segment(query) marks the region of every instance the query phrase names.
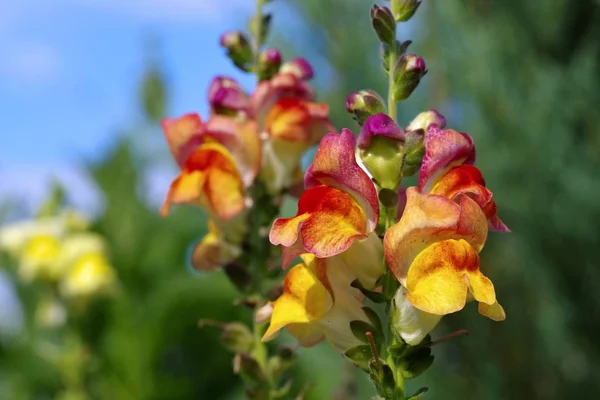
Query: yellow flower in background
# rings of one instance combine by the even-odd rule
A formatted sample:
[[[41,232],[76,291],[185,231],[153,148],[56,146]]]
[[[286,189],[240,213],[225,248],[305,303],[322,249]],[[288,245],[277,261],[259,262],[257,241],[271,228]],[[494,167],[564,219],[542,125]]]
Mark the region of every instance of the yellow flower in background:
[[[70,270],[65,275],[61,283],[61,292],[67,297],[85,297],[94,295],[102,292],[106,292],[115,282],[115,275],[113,270],[105,255],[99,252],[92,252],[83,255],[78,259]]]
[[[18,271],[20,276],[27,281],[33,280],[34,278],[51,279],[56,275],[56,267],[60,254],[61,249],[59,240],[57,237],[47,234],[41,234],[32,237],[26,243],[21,254]]]
[[[104,238],[97,234],[85,231],[89,225],[89,221],[76,211],[64,211],[58,215],[17,222],[0,228],[0,251],[6,252],[15,262],[18,274],[25,281],[39,280],[51,283],[58,283],[63,294],[70,297],[92,295],[103,291],[115,283],[115,274],[107,258],[107,248]]]

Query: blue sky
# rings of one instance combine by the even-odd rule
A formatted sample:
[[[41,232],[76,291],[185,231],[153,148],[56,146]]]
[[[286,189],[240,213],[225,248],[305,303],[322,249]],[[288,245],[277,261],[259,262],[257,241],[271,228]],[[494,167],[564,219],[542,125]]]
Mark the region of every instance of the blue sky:
[[[0,199],[12,194],[26,198],[26,204],[33,206],[43,197],[48,179],[53,175],[72,184],[77,190],[76,204],[85,206],[94,201],[94,191],[77,167],[83,159],[92,158],[113,141],[119,128],[130,126],[139,115],[136,93],[145,63],[144,40],[150,33],[158,37],[170,88],[170,113],[174,115],[194,110],[206,113],[205,93],[211,78],[218,73],[241,77],[229,63],[218,44],[219,34],[228,29],[241,28],[251,12],[252,0],[0,0],[0,47],[3,53],[0,69]],[[251,82],[249,77],[241,81],[247,85]]]

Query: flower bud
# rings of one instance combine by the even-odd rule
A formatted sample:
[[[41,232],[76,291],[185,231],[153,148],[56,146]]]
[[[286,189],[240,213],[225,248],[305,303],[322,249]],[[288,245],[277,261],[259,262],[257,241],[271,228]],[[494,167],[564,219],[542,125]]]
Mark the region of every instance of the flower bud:
[[[403,54],[397,62],[394,73],[395,75],[395,85],[394,100],[399,101],[408,98],[418,85],[421,79],[427,72],[425,63],[422,57],[412,54]]]
[[[403,176],[411,176],[420,168],[425,151],[424,140],[424,131],[420,129],[418,130],[406,131],[405,158],[403,168]]]
[[[212,113],[221,114],[229,114],[244,110],[248,107],[248,97],[239,84],[235,80],[228,77],[218,76],[213,79],[208,90],[208,100],[210,104]]]
[[[403,147],[405,140],[404,132],[396,124],[390,117],[385,114],[378,114],[368,118],[365,123],[357,140],[357,145],[360,157],[364,165],[380,187],[392,190],[396,190],[401,178],[403,158]]]
[[[258,60],[257,73],[260,79],[260,80],[264,80],[271,79],[279,70],[281,66],[282,61],[281,54],[277,49],[272,48],[266,50],[261,53]]]
[[[285,63],[281,68],[279,72],[283,74],[287,73],[291,74],[295,76],[301,80],[307,80],[313,78],[314,74],[312,67],[306,59],[299,57]]]
[[[386,112],[386,108],[384,104],[384,100],[373,90],[360,90],[362,91],[352,93],[347,97],[346,104],[346,111],[351,114],[354,120],[356,120],[362,126],[367,118],[373,115]]]
[[[239,31],[230,31],[222,35],[220,40],[221,46],[227,49],[227,55],[237,67],[244,71],[248,72],[250,70],[250,66],[253,60],[253,53],[250,42],[244,33]]]
[[[421,113],[416,116],[408,125],[405,130],[410,131],[423,130],[425,133],[431,124],[435,124],[442,130],[446,125],[446,120],[444,116],[437,111],[432,109]]]
[[[396,37],[396,21],[395,21],[391,11],[388,7],[382,7],[375,4],[371,9],[371,18],[373,27],[380,41],[383,43],[392,45],[395,41]]]
[[[235,353],[246,352],[250,352],[254,344],[254,338],[252,332],[244,324],[237,322],[232,322],[224,325],[220,338],[224,346],[230,351]]]
[[[393,326],[397,334],[408,344],[414,346],[419,344],[437,324],[442,316],[424,312],[414,307],[406,297],[406,289],[400,286],[394,297],[391,317]]]
[[[269,322],[271,318],[273,311],[273,306],[271,302],[269,302],[257,310],[254,317],[254,320],[256,324],[263,324]]]
[[[421,0],[391,0],[392,13],[394,17],[396,22],[402,22],[407,21],[414,15],[421,3]]]
[[[258,392],[263,393],[261,392],[268,389],[268,379],[263,369],[256,359],[250,355],[245,353],[238,353],[234,358],[234,372],[239,373],[251,392],[253,394],[247,393],[249,398],[264,398],[266,397],[255,396]]]

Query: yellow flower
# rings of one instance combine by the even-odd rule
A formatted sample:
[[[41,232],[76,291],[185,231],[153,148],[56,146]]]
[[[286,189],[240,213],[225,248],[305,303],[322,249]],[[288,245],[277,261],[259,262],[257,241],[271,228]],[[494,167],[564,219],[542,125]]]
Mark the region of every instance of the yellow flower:
[[[353,334],[350,328],[350,322],[356,320],[369,321],[363,310],[363,295],[349,284],[356,278],[351,269],[338,257],[319,259],[310,254],[303,254],[302,258],[303,262],[291,268],[285,279],[284,286],[284,292],[277,300],[272,303],[273,308],[269,327],[263,337],[263,341],[272,340],[283,327],[300,342],[301,346],[310,347],[326,339],[339,351],[344,352],[348,349],[362,344]]]
[[[27,241],[24,247],[20,258],[19,269],[19,273],[22,278],[28,281],[39,277],[53,280],[56,276],[56,265],[59,258],[61,249],[59,240],[54,236],[46,234],[40,234],[33,237]]]
[[[81,256],[67,273],[64,278],[61,284],[61,290],[64,295],[68,297],[87,297],[107,290],[115,283],[115,274],[104,254],[99,252],[91,252]]]

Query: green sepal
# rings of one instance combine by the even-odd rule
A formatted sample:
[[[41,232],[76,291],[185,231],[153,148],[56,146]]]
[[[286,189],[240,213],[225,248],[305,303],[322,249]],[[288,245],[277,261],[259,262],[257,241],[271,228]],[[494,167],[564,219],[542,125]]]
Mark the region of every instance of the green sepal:
[[[389,59],[391,52],[392,47],[387,44],[382,44],[381,48],[384,72],[389,73],[389,66],[390,62]],[[408,40],[403,42],[396,40],[394,44],[395,48],[396,57],[398,57],[405,53],[412,42],[412,41]]]
[[[408,397],[407,400],[417,400],[425,396],[429,389],[426,387],[422,387],[416,392]]]
[[[368,362],[373,356],[369,345],[359,345],[349,349],[344,352],[344,355],[356,365],[362,369],[367,370]]]
[[[364,321],[360,320],[355,320],[350,322],[350,328],[354,336],[359,340],[364,343],[368,343],[368,339],[366,335],[367,332],[371,332],[376,339],[379,336],[381,331],[377,332],[376,328],[370,324]],[[377,339],[376,342],[377,344]]]
[[[380,360],[371,359],[369,363],[369,375],[376,388],[377,394],[387,400],[404,400],[404,394],[400,388],[397,388],[392,369],[387,364],[383,364]]]
[[[402,368],[402,373],[405,379],[411,379],[415,378],[420,375],[428,369],[432,364],[434,360],[434,356],[431,353],[431,349],[428,347],[423,347],[413,354],[403,359],[404,368]]]
[[[224,346],[230,351],[236,353],[245,353],[250,352],[254,344],[254,338],[252,333],[247,326],[239,322],[232,322],[224,325],[220,339]]]
[[[249,30],[252,35],[259,38],[260,43],[264,43],[269,32],[272,18],[272,15],[267,13],[259,17],[263,19],[262,20],[260,26],[261,28],[259,33],[258,30],[258,23],[257,17],[259,16],[254,16],[250,21],[249,26]]]

